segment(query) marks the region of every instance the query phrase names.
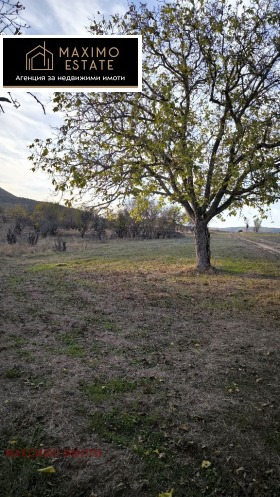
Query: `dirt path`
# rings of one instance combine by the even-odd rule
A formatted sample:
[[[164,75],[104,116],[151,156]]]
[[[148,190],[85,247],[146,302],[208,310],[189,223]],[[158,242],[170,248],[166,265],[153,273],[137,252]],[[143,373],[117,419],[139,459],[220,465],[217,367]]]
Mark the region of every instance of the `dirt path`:
[[[277,248],[271,245],[268,245],[266,244],[253,241],[246,238],[244,238],[238,235],[234,235],[234,237],[246,242],[253,244],[265,250],[276,253],[280,254],[280,249]]]

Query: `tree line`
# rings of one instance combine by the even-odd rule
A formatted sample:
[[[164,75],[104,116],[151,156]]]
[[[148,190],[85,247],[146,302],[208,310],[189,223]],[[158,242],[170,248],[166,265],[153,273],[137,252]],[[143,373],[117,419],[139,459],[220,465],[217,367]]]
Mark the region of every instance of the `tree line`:
[[[25,234],[30,245],[36,245],[40,235],[43,239],[49,236],[58,236],[62,233],[76,231],[82,239],[86,236],[94,239],[101,240],[108,238],[122,238],[143,239],[180,237],[184,230],[192,228],[179,206],[164,206],[152,199],[145,199],[141,198],[131,200],[122,207],[114,210],[107,210],[103,215],[91,209],[66,208],[57,203],[39,202],[32,211],[21,205],[16,205],[9,208],[0,205],[0,213],[2,222],[7,224],[7,241],[11,244],[16,243],[18,238]]]

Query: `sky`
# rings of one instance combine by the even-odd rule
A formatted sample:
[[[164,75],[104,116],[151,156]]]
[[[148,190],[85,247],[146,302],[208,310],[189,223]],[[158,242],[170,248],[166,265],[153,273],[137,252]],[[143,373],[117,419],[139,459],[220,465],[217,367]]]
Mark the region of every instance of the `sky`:
[[[50,178],[42,172],[31,172],[32,163],[27,159],[29,153],[28,146],[37,138],[44,139],[51,136],[52,128],[60,123],[58,116],[52,112],[51,94],[35,93],[46,107],[46,115],[32,97],[26,93],[13,94],[20,102],[20,107],[16,109],[7,103],[4,108],[5,112],[0,114],[1,124],[0,151],[0,186],[14,195],[30,198],[41,201],[45,200],[57,202],[61,198],[54,195],[53,187]],[[23,30],[23,34],[52,35],[87,35],[90,21],[98,11],[106,15],[126,12],[128,5],[126,0],[23,0],[25,10],[21,18],[31,27],[27,30]],[[225,216],[225,222],[216,219],[211,222],[212,227],[244,226],[244,215],[251,221],[249,225],[253,225],[253,216],[258,214],[254,209],[244,209],[240,216],[229,218]],[[280,204],[273,206],[267,220],[263,221],[263,226],[280,227]],[[0,96],[7,96],[5,92],[0,90]],[[151,0],[147,4],[153,4]]]

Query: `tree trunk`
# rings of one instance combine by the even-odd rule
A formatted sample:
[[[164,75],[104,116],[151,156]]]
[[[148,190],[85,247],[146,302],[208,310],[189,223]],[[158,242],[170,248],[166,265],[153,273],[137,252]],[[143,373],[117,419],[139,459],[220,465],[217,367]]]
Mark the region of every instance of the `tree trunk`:
[[[208,271],[211,267],[210,260],[211,256],[210,249],[210,235],[207,224],[204,220],[197,220],[194,227],[195,238],[195,242],[197,262],[197,269],[201,271]]]

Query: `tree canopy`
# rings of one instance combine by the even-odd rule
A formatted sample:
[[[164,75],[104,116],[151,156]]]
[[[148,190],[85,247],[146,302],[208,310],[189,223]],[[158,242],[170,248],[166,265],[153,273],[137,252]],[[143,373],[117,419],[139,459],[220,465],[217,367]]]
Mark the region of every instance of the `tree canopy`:
[[[234,6],[227,0],[190,0],[183,3],[176,1],[169,3],[160,3],[152,10],[144,4],[137,6],[132,3],[126,15],[114,15],[109,20],[102,17],[93,21],[89,31],[94,35],[111,34],[143,34],[143,91],[138,93],[54,93],[54,110],[62,113],[64,122],[55,135],[44,142],[37,140],[31,145],[34,170],[40,168],[51,173],[56,190],[73,193],[77,187],[81,194],[92,190],[94,199],[107,204],[120,197],[156,195],[182,205],[195,226],[197,261],[200,268],[210,267],[210,254],[208,225],[209,221],[226,210],[233,214],[244,205],[262,208],[273,203],[279,196],[280,149],[279,122],[280,113],[279,82],[280,38],[279,34],[280,14],[279,2],[272,0],[245,2],[238,0]]]

